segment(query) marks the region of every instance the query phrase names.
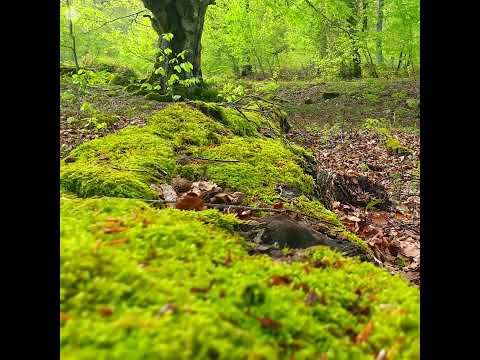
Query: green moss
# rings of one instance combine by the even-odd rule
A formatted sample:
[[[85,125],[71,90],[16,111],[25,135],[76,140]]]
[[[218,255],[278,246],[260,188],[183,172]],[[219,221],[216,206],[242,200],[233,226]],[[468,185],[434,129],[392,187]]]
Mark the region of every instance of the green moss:
[[[311,200],[304,196],[301,196],[293,201],[291,204],[286,204],[285,207],[294,209],[306,215],[319,220],[324,223],[324,231],[330,236],[347,240],[355,244],[367,252],[370,252],[369,248],[361,238],[347,230],[343,224],[341,223],[336,214],[329,210],[320,202],[315,200]]]
[[[173,153],[168,143],[155,134],[148,128],[129,127],[111,135],[84,143],[71,152],[69,157],[75,162],[61,162],[61,187],[78,195],[84,197],[99,195],[124,197],[153,198],[159,197],[150,188],[150,184],[165,182],[175,167],[175,161]]]
[[[410,149],[402,145],[398,139],[392,136],[388,136],[385,142],[385,146],[388,151],[394,153],[407,155],[412,153],[414,152]]]
[[[320,358],[324,352],[334,359],[369,359],[382,348],[389,350],[389,358],[410,359],[419,357],[419,291],[399,278],[369,264],[345,258],[321,246],[309,252],[310,261],[320,260],[324,267],[316,267],[302,263],[291,264],[276,262],[265,256],[248,256],[241,239],[229,231],[236,221],[231,217],[211,211],[203,213],[182,212],[174,209],[155,210],[136,200],[91,199],[83,200],[64,196],[61,200],[61,245],[60,308],[63,319],[60,323],[61,358],[84,359],[100,358],[119,359],[190,359],[194,358],[239,359],[305,359]],[[370,337],[363,344],[356,344],[348,334],[358,334],[370,320],[375,325]],[[324,300],[307,305],[307,294],[298,288],[298,284],[306,284]],[[288,276],[294,281],[288,286],[268,286],[272,276]],[[258,318],[270,318],[280,323],[279,328],[262,327]],[[348,311],[353,304],[368,308],[367,315]],[[116,227],[121,228],[119,232],[108,230]]]
[[[172,100],[171,96],[167,95],[163,95],[158,93],[159,92],[151,92],[144,96],[148,100],[152,100],[160,102],[171,102]]]
[[[120,85],[124,86],[129,84],[138,78],[135,72],[135,71],[125,67],[118,67],[115,71],[114,75],[110,81],[110,84],[116,85]]]
[[[238,110],[231,108],[223,107],[214,103],[209,103],[198,101],[194,102],[194,104],[202,113],[215,119],[230,129],[235,135],[242,136],[254,136],[258,135],[258,129],[262,127],[266,127],[270,126],[269,122],[255,111]]]
[[[180,175],[196,178],[206,176],[221,186],[232,190],[244,192],[250,198],[246,201],[260,200],[271,203],[278,197],[275,191],[276,185],[283,184],[296,187],[305,194],[313,194],[313,177],[305,174],[301,166],[303,160],[284,146],[280,140],[232,137],[234,138],[223,138],[220,145],[213,147],[206,146],[191,149],[194,155],[204,158],[230,160],[236,160],[240,162],[210,162],[195,164],[189,164],[179,167],[177,170]]]
[[[208,145],[212,144],[213,134],[221,134],[228,135],[230,131],[213,119],[188,106],[180,104],[174,104],[154,114],[148,123],[149,127],[157,134],[164,139],[167,139],[177,145]]]

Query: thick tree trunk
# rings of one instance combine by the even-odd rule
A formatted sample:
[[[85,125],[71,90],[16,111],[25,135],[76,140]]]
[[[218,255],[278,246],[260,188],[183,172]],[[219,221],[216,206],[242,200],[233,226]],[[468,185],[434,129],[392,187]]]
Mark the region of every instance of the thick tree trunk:
[[[383,18],[384,20],[383,14],[384,0],[377,0],[377,20],[376,29],[377,33],[376,46],[376,56],[377,64],[383,64],[384,61],[383,56],[382,41],[381,34],[383,31]]]
[[[161,46],[162,40],[160,35],[166,33],[171,33],[175,36],[168,46],[176,53],[179,53],[184,50],[189,50],[185,57],[193,64],[193,76],[202,78],[201,65],[201,40],[207,7],[214,1],[212,0],[143,0],[144,6],[151,11],[154,17],[151,19],[153,28],[159,36],[159,47]]]

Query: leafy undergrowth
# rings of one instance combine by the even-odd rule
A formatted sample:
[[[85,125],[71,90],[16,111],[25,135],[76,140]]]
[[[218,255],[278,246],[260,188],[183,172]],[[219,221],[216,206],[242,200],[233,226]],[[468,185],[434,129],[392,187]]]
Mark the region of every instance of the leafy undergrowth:
[[[141,201],[126,199],[79,199],[64,194],[61,199],[61,285],[60,342],[62,359],[114,359],[205,359],[313,359],[371,359],[386,351],[388,359],[417,359],[419,355],[419,291],[402,280],[370,264],[347,259],[323,247],[310,249],[308,261],[292,263],[276,262],[267,256],[247,256],[242,239],[232,232],[238,222],[232,215],[224,215],[215,210],[192,212],[170,209],[154,210]]]

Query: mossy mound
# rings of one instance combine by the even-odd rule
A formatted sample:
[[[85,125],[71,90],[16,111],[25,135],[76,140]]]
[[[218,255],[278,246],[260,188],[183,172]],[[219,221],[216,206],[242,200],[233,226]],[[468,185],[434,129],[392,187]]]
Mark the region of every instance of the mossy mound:
[[[323,247],[312,249],[306,262],[289,264],[274,261],[266,256],[248,256],[243,245],[243,240],[231,232],[238,222],[234,217],[211,210],[203,212],[183,212],[176,210],[154,210],[141,201],[122,199],[78,199],[64,195],[61,199],[61,246],[60,335],[61,357],[67,359],[208,359],[319,359],[326,355],[330,359],[371,359],[384,348],[389,359],[417,359],[419,355],[419,290],[410,287],[403,280],[369,264],[345,258]],[[290,280],[281,285],[274,278],[283,277]]]
[[[312,195],[314,184],[313,178],[305,173],[301,166],[302,159],[284,146],[280,140],[276,140],[261,138],[246,138],[234,137],[223,140],[221,144],[215,147],[207,146],[192,148],[193,154],[199,157],[206,158],[230,160],[238,160],[238,162],[205,162],[179,166],[176,171],[181,175],[196,179],[203,177],[213,180],[221,186],[232,190],[244,192],[252,200],[260,200],[270,203],[274,201],[278,196],[275,189],[277,185],[284,185],[293,186],[305,194]]]
[[[145,128],[130,127],[113,134],[83,144],[70,153],[69,161],[61,161],[61,187],[82,197],[95,196],[113,196],[151,199],[158,196],[149,188],[152,183],[157,184],[168,182],[172,175],[179,174],[194,180],[198,180],[206,176],[220,185],[233,190],[245,192],[251,200],[258,199],[269,202],[273,201],[276,196],[275,189],[276,185],[283,184],[296,187],[306,194],[313,194],[313,177],[304,173],[305,160],[309,153],[298,147],[286,148],[280,140],[264,138],[257,130],[257,126],[264,125],[269,122],[256,113],[250,114],[248,120],[231,109],[219,109],[222,114],[221,119],[208,116],[189,106],[182,104],[174,104],[154,114]],[[219,159],[235,159],[240,162],[231,163],[203,161],[177,165],[177,160],[182,156],[183,152],[187,152],[199,157]],[[241,137],[234,134],[250,134],[250,137]]]
[[[202,113],[219,121],[231,130],[235,135],[242,136],[253,136],[258,135],[258,130],[261,128],[269,127],[273,126],[268,120],[257,113],[253,111],[247,111],[237,110],[233,108],[226,108],[216,104],[198,101],[194,104]]]
[[[151,129],[145,128],[130,127],[111,135],[84,143],[71,152],[68,158],[61,162],[61,187],[82,197],[94,196],[98,195],[152,199],[159,197],[150,187],[151,183],[164,183],[175,167],[175,161],[172,149],[169,143],[153,133]]]

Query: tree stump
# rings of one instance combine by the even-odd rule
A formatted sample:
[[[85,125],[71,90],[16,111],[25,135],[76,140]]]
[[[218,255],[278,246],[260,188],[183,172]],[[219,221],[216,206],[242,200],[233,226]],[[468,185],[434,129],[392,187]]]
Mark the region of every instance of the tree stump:
[[[364,176],[350,176],[341,174],[326,170],[319,170],[317,173],[317,186],[319,197],[326,207],[331,209],[334,201],[358,207],[364,207],[375,202],[375,207],[386,211],[391,210],[393,205],[388,196],[383,186],[374,183]]]

